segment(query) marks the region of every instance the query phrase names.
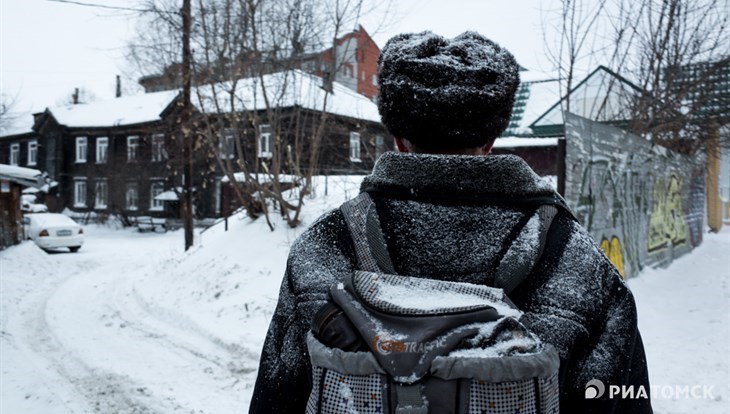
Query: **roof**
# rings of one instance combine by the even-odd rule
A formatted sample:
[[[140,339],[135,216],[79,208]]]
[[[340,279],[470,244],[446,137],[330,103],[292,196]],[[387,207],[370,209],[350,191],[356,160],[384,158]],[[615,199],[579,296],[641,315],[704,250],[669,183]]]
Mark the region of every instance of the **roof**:
[[[557,78],[542,79],[527,81],[522,81],[516,95],[512,115],[509,126],[505,132],[505,136],[517,135],[519,136],[528,135],[532,135],[532,131],[528,127],[553,105],[560,100],[560,86]],[[534,79],[539,78],[536,74],[528,77]]]
[[[179,91],[172,90],[121,97],[103,101],[98,101],[86,104],[80,104],[57,107],[52,107],[47,109],[60,124],[69,127],[105,127],[123,125],[131,125],[160,121],[160,114],[178,95]]]
[[[192,101],[198,111],[210,114],[218,113],[215,96],[222,112],[231,108],[231,94],[227,92],[235,89],[233,104],[236,111],[253,110],[263,110],[267,108],[264,92],[266,89],[270,107],[292,107],[297,106],[316,111],[322,111],[326,93],[322,87],[322,78],[297,70],[293,70],[249,78],[241,79],[235,82],[227,82],[194,87]],[[180,90],[170,90],[123,97],[89,103],[47,108],[46,110],[61,125],[74,128],[83,128],[108,127],[139,124],[160,121],[162,112],[172,104],[180,94]],[[376,122],[380,122],[380,117],[375,103],[343,85],[333,81],[332,93],[328,95],[326,109],[328,113]],[[4,131],[1,136],[13,136],[32,132],[33,117],[25,116],[10,130]]]
[[[226,82],[196,87],[192,94],[193,105],[201,112],[210,114],[227,112],[232,106],[236,111],[255,110],[265,110],[267,106],[264,96],[265,90],[269,103],[269,107],[300,107],[321,112],[327,94],[322,87],[323,78],[297,70],[291,70],[255,77],[241,79],[235,82]],[[326,112],[339,115],[376,122],[380,121],[377,105],[364,96],[336,82],[333,82],[332,93],[327,96]]]
[[[493,148],[507,148],[530,147],[544,147],[557,146],[558,142],[558,138],[544,138],[522,137],[500,137],[494,142]]]
[[[562,135],[563,117],[564,106],[566,99],[570,99],[570,112],[585,118],[601,122],[615,122],[627,120],[630,116],[629,110],[631,101],[636,94],[640,93],[641,89],[625,78],[603,66],[600,66],[580,82],[564,97],[556,102],[533,122],[529,127],[535,135]]]
[[[272,174],[265,174],[249,173],[249,175],[253,180],[257,181],[261,184],[269,183],[273,182],[273,178],[274,178]],[[294,183],[300,180],[300,177],[298,176],[286,174],[278,174],[278,181],[281,183]],[[246,174],[242,172],[237,172],[233,174],[236,182],[247,182]],[[229,176],[223,176],[220,182],[226,183],[230,182]]]
[[[10,180],[19,184],[39,188],[46,184],[44,175],[39,170],[4,164],[0,164],[0,179]]]
[[[4,128],[0,128],[0,137],[19,136],[17,135],[33,134],[33,118],[31,113],[27,112],[23,113],[18,113],[12,114],[8,124]]]

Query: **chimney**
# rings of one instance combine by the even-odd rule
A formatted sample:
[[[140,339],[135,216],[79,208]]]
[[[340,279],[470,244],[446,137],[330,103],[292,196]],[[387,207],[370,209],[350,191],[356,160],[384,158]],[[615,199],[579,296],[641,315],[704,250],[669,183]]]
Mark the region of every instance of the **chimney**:
[[[116,75],[116,98],[122,97],[120,96],[122,95],[121,88],[121,84],[120,75]]]
[[[72,97],[73,104],[75,105],[79,104],[79,88],[75,88],[75,91]]]

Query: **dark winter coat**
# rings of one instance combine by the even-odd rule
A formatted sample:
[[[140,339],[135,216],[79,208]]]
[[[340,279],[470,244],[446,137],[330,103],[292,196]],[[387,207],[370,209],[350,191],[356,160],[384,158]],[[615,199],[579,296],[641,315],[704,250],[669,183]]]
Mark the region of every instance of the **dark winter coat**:
[[[534,213],[539,204],[561,199],[520,158],[513,156],[450,156],[386,153],[378,161],[372,174],[364,180],[361,190],[369,192],[375,202],[391,257],[398,274],[491,285],[494,278],[495,263],[523,218]],[[510,296],[513,301],[525,314],[524,319],[541,339],[558,348],[560,360],[561,413],[651,413],[649,400],[584,399],[587,381],[598,379],[607,385],[643,385],[648,394],[649,388],[644,350],[637,327],[637,316],[633,296],[614,267],[583,228],[565,210],[561,210],[549,231],[544,252],[530,275]],[[304,338],[314,313],[324,303],[329,287],[356,267],[353,242],[340,209],[321,216],[292,246],[278,304],[266,338],[251,406],[250,413],[303,413],[311,387],[311,369]]]

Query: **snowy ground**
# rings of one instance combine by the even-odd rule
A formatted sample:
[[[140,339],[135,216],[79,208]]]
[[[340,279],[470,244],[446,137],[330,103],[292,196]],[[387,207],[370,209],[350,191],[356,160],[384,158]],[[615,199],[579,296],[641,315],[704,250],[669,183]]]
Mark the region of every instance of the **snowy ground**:
[[[92,226],[86,228],[87,242],[78,254],[45,254],[29,242],[0,252],[0,413],[222,413],[247,412],[260,351],[268,321],[273,311],[290,241],[302,230],[287,230],[283,224],[270,233],[262,219],[252,223],[243,218],[231,219],[228,233],[220,225],[200,235],[193,251],[182,253],[182,233],[150,234]],[[641,328],[648,356],[652,385],[659,386],[653,398],[656,413],[729,413],[730,405],[730,230],[718,235],[706,235],[704,243],[690,255],[680,259],[667,269],[648,269],[629,283],[638,301]],[[356,194],[357,182],[329,179],[328,194],[310,202],[303,219],[310,224],[322,211]],[[682,387],[704,386],[708,395],[686,398]]]

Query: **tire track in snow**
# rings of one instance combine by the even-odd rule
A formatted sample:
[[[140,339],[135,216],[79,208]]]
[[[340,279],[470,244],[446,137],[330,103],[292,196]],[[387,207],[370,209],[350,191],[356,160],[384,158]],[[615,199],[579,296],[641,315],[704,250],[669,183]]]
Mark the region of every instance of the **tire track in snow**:
[[[11,332],[20,332],[19,344],[36,362],[36,370],[41,371],[60,401],[71,401],[67,413],[162,413],[185,412],[206,413],[213,407],[220,412],[235,412],[244,404],[235,395],[245,395],[244,388],[252,382],[258,357],[245,347],[225,343],[173,310],[163,308],[144,300],[145,271],[151,273],[150,266],[170,247],[153,239],[142,240],[133,252],[116,245],[112,237],[102,241],[106,246],[101,252],[90,249],[78,255],[53,255],[58,262],[58,277],[49,278],[45,288],[36,290],[34,297],[23,300],[24,316],[14,319],[17,326]]]
[[[16,348],[20,349],[41,376],[49,391],[73,413],[131,413],[138,414],[158,412],[160,407],[151,407],[145,400],[144,389],[134,385],[129,378],[87,365],[80,354],[63,342],[49,322],[54,316],[54,311],[49,308],[49,303],[63,286],[86,272],[93,272],[104,267],[96,260],[68,260],[60,259],[61,266],[56,277],[48,277],[42,286],[19,303],[17,317],[9,322],[9,330],[14,333]],[[68,264],[71,269],[64,268],[64,264]]]

